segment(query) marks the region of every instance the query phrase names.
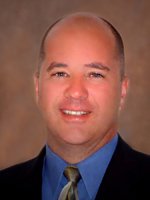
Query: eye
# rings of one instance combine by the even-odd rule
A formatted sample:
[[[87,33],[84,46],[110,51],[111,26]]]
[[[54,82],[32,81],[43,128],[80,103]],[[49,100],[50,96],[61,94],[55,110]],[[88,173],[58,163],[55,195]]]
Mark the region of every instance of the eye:
[[[60,78],[63,77],[61,78],[65,77],[68,77],[69,75],[65,72],[56,72],[51,74],[52,77],[56,77]]]
[[[94,78],[98,78],[96,79],[100,78],[104,78],[104,75],[100,74],[102,73],[96,72],[90,72],[89,75],[89,77]]]

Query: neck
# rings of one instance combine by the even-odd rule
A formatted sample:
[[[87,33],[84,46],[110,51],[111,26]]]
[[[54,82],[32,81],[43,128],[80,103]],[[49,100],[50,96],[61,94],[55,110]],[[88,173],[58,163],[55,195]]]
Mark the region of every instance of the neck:
[[[98,140],[97,139],[95,143],[91,142],[87,142],[86,144],[71,144],[63,142],[61,142],[59,143],[54,140],[53,139],[51,135],[48,138],[48,145],[51,149],[51,150],[68,163],[70,164],[74,164],[78,163],[83,160],[90,156],[91,155],[99,149],[101,148],[106,144],[115,136],[116,132],[113,132],[113,133],[105,135],[102,139]]]

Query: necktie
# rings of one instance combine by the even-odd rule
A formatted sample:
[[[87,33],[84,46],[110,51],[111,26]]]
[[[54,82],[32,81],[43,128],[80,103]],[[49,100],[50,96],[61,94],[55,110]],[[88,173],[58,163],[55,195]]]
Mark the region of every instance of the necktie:
[[[61,192],[58,200],[78,200],[77,188],[77,184],[80,178],[80,174],[77,168],[73,166],[69,166],[64,170],[64,174],[68,181],[68,182],[64,187]]]

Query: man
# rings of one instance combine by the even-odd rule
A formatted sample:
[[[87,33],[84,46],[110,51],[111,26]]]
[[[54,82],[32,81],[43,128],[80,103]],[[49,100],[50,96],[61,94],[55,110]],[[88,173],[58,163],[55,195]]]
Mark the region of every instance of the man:
[[[118,118],[124,103],[128,86],[128,80],[125,74],[124,65],[124,53],[122,40],[119,34],[113,26],[108,22],[93,14],[87,13],[74,13],[59,20],[50,27],[45,35],[41,45],[39,65],[34,77],[35,81],[36,100],[47,126],[48,133],[47,144],[42,151],[36,158],[9,168],[0,172],[0,190],[6,200],[11,198],[18,199],[40,199],[45,200],[68,199],[67,195],[73,195],[69,199],[90,200],[108,200],[112,199],[119,200],[132,199],[130,200],[143,199],[149,199],[150,195],[149,191],[150,171],[150,160],[149,156],[135,151],[125,143],[117,133]],[[66,171],[69,169],[78,174],[78,178],[74,178],[72,171]],[[67,173],[71,174],[73,180],[69,180]],[[79,179],[77,183],[75,179]]]

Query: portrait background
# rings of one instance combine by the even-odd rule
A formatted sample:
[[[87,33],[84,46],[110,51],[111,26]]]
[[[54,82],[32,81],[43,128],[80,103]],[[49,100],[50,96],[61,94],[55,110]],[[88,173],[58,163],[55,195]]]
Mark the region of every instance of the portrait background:
[[[21,0],[0,0],[0,169],[4,168],[19,162],[24,161],[36,155],[45,143],[46,131],[44,123],[35,103],[33,80],[33,74],[38,62],[38,56],[40,44],[43,35],[48,26],[58,18],[69,13],[77,11],[87,11],[94,12],[109,21],[116,27],[123,37],[125,48],[126,63],[127,73],[130,79],[130,88],[124,110],[122,112],[119,124],[119,132],[126,141],[137,150],[150,154],[150,105],[149,101],[150,97],[150,43],[150,1],[148,0],[97,0]]]

